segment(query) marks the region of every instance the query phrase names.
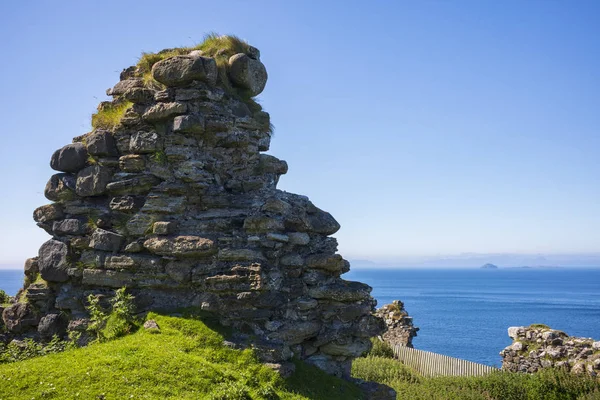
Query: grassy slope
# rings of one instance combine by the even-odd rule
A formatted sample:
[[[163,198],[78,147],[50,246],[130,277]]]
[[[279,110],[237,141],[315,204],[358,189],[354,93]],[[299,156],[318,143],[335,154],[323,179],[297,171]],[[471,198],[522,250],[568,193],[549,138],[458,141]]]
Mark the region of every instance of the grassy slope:
[[[294,377],[286,381],[257,361],[250,350],[235,350],[222,346],[223,336],[198,318],[178,318],[152,314],[148,317],[155,319],[161,327],[161,333],[154,334],[141,330],[136,333],[114,341],[10,364],[0,365],[0,399],[113,399],[316,399],[358,399],[360,395],[356,387],[346,382],[330,377],[313,367],[300,363]]]

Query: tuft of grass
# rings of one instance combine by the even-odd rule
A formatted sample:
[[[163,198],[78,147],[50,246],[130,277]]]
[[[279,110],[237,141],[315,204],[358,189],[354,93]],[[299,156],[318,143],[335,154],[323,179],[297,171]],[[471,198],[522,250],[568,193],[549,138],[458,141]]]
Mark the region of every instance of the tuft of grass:
[[[121,121],[125,113],[134,103],[127,101],[116,103],[111,103],[106,105],[100,110],[96,113],[92,115],[92,128],[97,129],[113,130]]]
[[[151,157],[152,161],[153,161],[159,164],[164,165],[166,164],[168,160],[167,156],[165,152],[161,150],[154,153]]]
[[[38,398],[67,399],[79,398],[86,399],[125,399],[134,398],[157,399],[261,399],[302,400],[309,399],[352,400],[361,398],[358,388],[352,384],[328,375],[315,367],[300,362],[296,363],[296,374],[291,378],[285,380],[258,361],[253,351],[232,349],[223,345],[224,336],[209,326],[201,314],[179,317],[150,313],[146,318],[155,320],[160,327],[160,334],[154,334],[141,329],[134,333],[115,340],[13,363],[0,365],[0,398],[4,400]]]

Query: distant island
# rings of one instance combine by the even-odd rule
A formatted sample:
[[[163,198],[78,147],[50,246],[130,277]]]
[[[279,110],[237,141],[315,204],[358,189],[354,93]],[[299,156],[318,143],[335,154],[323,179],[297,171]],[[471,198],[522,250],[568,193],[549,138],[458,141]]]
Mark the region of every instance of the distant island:
[[[495,265],[490,263],[487,263],[485,264],[479,268],[483,269],[498,269],[499,267]]]

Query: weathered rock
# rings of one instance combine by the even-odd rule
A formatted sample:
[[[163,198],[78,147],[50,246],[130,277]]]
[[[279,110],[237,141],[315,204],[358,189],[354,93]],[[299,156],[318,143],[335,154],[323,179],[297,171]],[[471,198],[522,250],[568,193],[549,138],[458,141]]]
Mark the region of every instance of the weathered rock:
[[[96,196],[104,193],[112,175],[110,169],[98,165],[94,165],[85,168],[77,174],[76,187],[76,192],[78,196],[86,197],[87,196]]]
[[[64,215],[63,213],[63,209],[60,204],[55,203],[53,204],[45,205],[37,208],[34,212],[33,217],[36,222],[43,223],[53,221],[58,219],[62,219]]]
[[[177,102],[172,102],[168,103],[159,103],[153,106],[147,111],[143,114],[143,118],[148,121],[152,122],[156,122],[168,119],[173,117],[184,113],[187,111],[187,107],[185,103]]]
[[[68,256],[69,253],[68,248],[64,243],[53,239],[51,239],[43,244],[39,249],[38,264],[41,277],[46,281],[55,282],[63,282],[68,280],[69,278],[67,271],[69,267]]]
[[[86,144],[88,153],[97,156],[113,156],[117,154],[117,150],[115,141],[113,136],[110,132],[104,131],[95,131],[95,132],[86,137]]]
[[[315,299],[324,299],[333,300],[341,302],[351,302],[367,299],[372,289],[368,285],[358,282],[343,281],[343,280],[337,283],[320,286],[309,289],[308,294]]]
[[[147,132],[141,131],[132,135],[129,148],[132,153],[137,153],[141,154],[148,153],[153,153],[160,150],[161,146],[157,132]]]
[[[147,320],[144,324],[143,326],[145,330],[154,333],[160,333],[160,328],[158,324],[155,320]]]
[[[31,305],[27,303],[16,303],[4,309],[2,316],[6,329],[10,332],[16,333],[20,333],[36,326],[40,318]]]
[[[251,96],[255,96],[259,94],[264,90],[268,76],[265,66],[258,60],[254,59],[243,53],[239,53],[230,57],[229,62],[229,76],[233,83],[249,91]]]
[[[84,234],[87,230],[86,224],[81,221],[77,219],[66,219],[59,221],[54,221],[52,231],[57,235],[80,235]]]
[[[122,98],[128,101],[139,104],[147,104],[152,102],[154,98],[154,91],[149,89],[138,87],[132,87],[123,92]]]
[[[74,176],[70,174],[56,174],[51,177],[46,186],[44,192],[45,196],[48,200],[60,202],[70,200],[75,197],[76,180]]]
[[[50,313],[52,314],[47,314],[40,319],[38,326],[38,332],[43,340],[51,340],[55,336],[60,338],[65,334],[68,323],[65,317],[60,314],[56,313]]]
[[[392,388],[386,385],[375,382],[358,381],[357,384],[360,388],[364,395],[364,400],[396,400],[397,396],[396,391]]]
[[[196,80],[204,81],[212,85],[216,84],[217,76],[217,68],[215,60],[211,58],[198,56],[174,56],[158,62],[152,67],[152,74],[155,80],[167,86],[182,86]]]
[[[159,222],[155,222],[153,225],[153,233],[157,235],[168,235],[174,232],[176,224],[174,222],[160,221]]]
[[[295,364],[291,362],[285,362],[283,363],[265,363],[264,365],[278,373],[283,379],[291,377],[294,373],[296,369]]]
[[[35,277],[36,274],[39,273],[39,268],[38,257],[33,257],[35,258],[30,258],[25,261],[24,270],[25,275],[31,279],[31,278]]]
[[[85,269],[83,272],[82,283],[85,285],[118,288],[131,286],[133,283],[133,274],[125,272],[107,270]]]
[[[178,132],[198,134],[204,132],[204,120],[201,116],[197,115],[182,115],[174,118],[173,127],[173,132]]]
[[[142,156],[135,154],[131,154],[120,157],[119,162],[119,168],[126,172],[142,172],[145,168],[145,160]]]
[[[154,254],[182,257],[196,257],[208,255],[214,253],[216,249],[213,241],[209,239],[195,236],[178,236],[173,238],[150,238],[144,242],[144,247]]]
[[[58,171],[75,173],[84,168],[87,162],[88,154],[85,146],[80,143],[74,143],[65,146],[55,152],[52,156],[50,164],[51,168]]]
[[[101,229],[95,229],[92,235],[90,243],[90,247],[99,250],[114,252],[118,252],[123,243],[125,238],[121,235],[108,231]]]

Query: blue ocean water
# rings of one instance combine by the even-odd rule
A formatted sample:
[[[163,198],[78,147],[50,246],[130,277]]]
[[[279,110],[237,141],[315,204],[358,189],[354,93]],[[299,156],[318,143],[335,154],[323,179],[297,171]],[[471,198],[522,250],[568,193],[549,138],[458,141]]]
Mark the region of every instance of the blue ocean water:
[[[407,269],[387,270],[355,269],[344,275],[345,279],[365,282],[373,287],[373,295],[381,306],[397,299],[403,301],[407,310],[420,330],[412,343],[418,348],[486,364],[499,366],[501,361],[498,353],[511,342],[507,335],[507,327],[543,323],[572,335],[600,339],[600,269],[559,269],[437,270]],[[13,296],[22,285],[23,270],[0,270],[0,288]]]
[[[9,296],[14,296],[17,292],[22,286],[24,277],[23,270],[6,270],[0,269],[0,290],[4,290]]]
[[[360,281],[371,285],[379,306],[389,303],[396,298],[403,301],[408,312],[414,319],[414,324],[421,329],[413,342],[414,347],[489,365],[501,366],[501,359],[498,353],[511,342],[507,335],[507,328],[511,326],[525,326],[534,323],[542,323],[576,336],[600,338],[600,269],[514,269],[491,270],[472,269],[458,270],[426,270],[409,269],[385,270],[355,269],[344,275],[344,279]]]

